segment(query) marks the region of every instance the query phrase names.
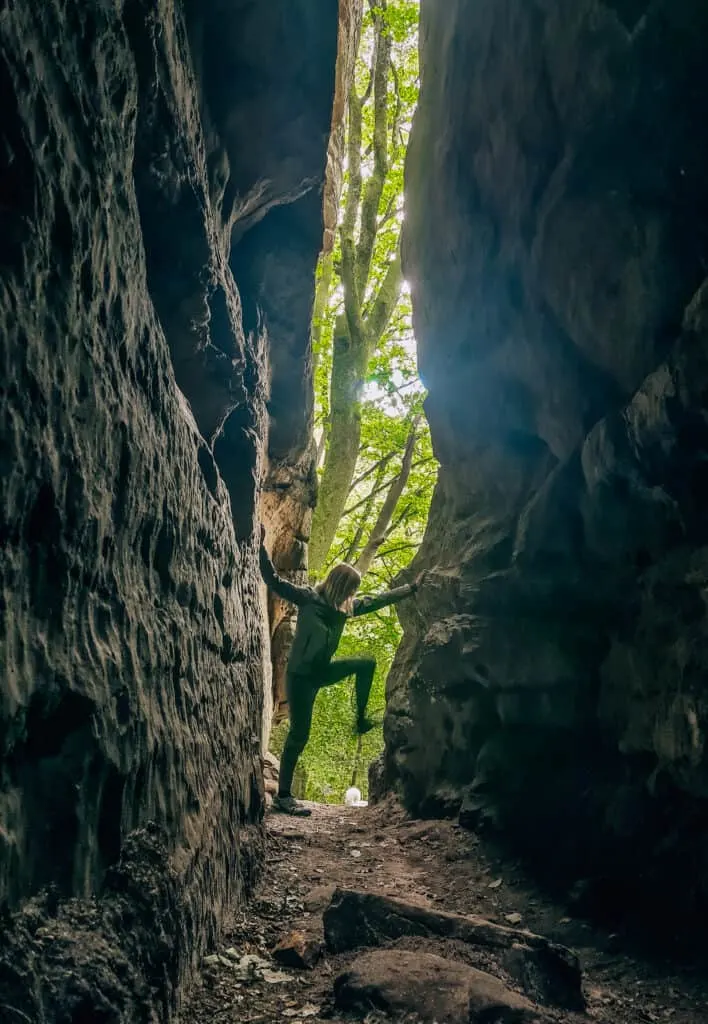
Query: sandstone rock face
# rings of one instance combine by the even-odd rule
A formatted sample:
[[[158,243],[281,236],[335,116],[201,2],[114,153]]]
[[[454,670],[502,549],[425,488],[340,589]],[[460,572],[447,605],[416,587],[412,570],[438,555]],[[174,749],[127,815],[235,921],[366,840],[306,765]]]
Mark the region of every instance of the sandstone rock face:
[[[422,88],[407,167],[406,274],[412,286],[421,375],[429,390],[427,413],[441,470],[427,534],[417,564],[435,571],[414,612],[401,608],[407,631],[389,680],[386,775],[415,809],[433,809],[495,769],[536,808],[549,798],[533,784],[534,766],[546,758],[550,783],[570,778],[573,753],[581,751],[589,774],[604,750],[609,794],[623,773],[700,798],[706,795],[706,552],[708,286],[703,284],[708,248],[707,138],[708,72],[700,47],[708,29],[705,3],[504,0],[496,4],[422,1]],[[564,796],[566,809],[579,801],[587,780]]]
[[[542,1024],[543,1017],[529,1001],[509,989],[497,978],[461,963],[444,959],[430,953],[385,950],[364,954],[357,958],[346,973],[337,978],[335,984],[335,1001],[344,1010],[359,1010],[362,1015],[375,1006],[393,1017],[412,1014],[419,1020],[434,1024]]]
[[[151,821],[164,830],[176,893],[177,961],[158,984],[167,1014],[180,979],[218,927],[221,913],[253,880],[264,799],[259,743],[263,711],[264,652],[255,537],[259,483],[267,468],[268,429],[272,452],[304,444],[308,434],[306,348],[316,260],[322,237],[322,190],[334,88],[338,4],[283,0],[262,7],[243,0],[146,3],[16,2],[0,14],[0,90],[3,111],[0,190],[0,898],[16,905],[50,883],[61,897],[94,894],[133,830]]]

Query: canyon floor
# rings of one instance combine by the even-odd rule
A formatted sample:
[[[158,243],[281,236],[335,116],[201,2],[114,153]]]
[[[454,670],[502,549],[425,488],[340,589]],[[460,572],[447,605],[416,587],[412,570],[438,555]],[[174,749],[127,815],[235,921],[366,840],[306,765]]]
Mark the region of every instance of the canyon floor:
[[[392,1018],[382,1008],[392,993],[380,992],[376,976],[362,979],[371,950],[358,949],[336,955],[324,951],[311,970],[284,966],[271,956],[280,941],[294,931],[305,937],[310,952],[321,938],[323,910],[329,905],[335,887],[386,896],[441,911],[480,916],[507,928],[526,929],[572,949],[579,957],[586,1011],[574,1012],[551,1006],[535,1006],[533,1011],[514,1009],[514,1001],[524,994],[495,952],[449,938],[403,934],[384,944],[393,949],[395,972],[404,983],[392,1016],[399,1021],[433,1020],[421,1004],[430,1001],[439,982],[445,989],[437,1024],[465,1021],[542,1021],[578,1024],[586,1020],[616,1024],[642,1024],[665,1021],[678,1024],[708,1021],[708,981],[697,956],[694,964],[641,948],[637,937],[603,930],[577,918],[534,885],[519,864],[493,844],[449,821],[410,821],[395,804],[366,809],[313,805],[311,818],[297,819],[270,814],[267,819],[269,860],[258,891],[242,915],[232,921],[220,947],[206,959],[196,983],[182,1009],[180,1024],[299,1024],[326,1019],[335,1024],[358,1020],[370,1024]],[[502,980],[511,1000],[509,1009],[457,1015],[452,993],[466,964]],[[347,1006],[341,976],[358,981],[359,995]],[[443,964],[442,974],[430,979],[431,954],[451,964],[452,982]],[[383,990],[391,977],[384,966]]]

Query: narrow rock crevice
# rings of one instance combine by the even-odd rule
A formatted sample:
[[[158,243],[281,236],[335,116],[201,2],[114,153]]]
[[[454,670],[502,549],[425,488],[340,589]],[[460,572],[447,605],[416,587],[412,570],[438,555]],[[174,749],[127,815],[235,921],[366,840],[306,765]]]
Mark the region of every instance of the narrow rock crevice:
[[[317,485],[310,330],[318,255],[332,252],[341,182],[345,114],[364,11],[363,0],[129,0],[124,4],[17,0],[0,11],[0,862],[0,1016],[9,1008],[22,1021],[166,1022],[178,1010],[184,984],[255,886],[264,861],[265,747],[272,718],[282,712],[293,615],[262,587],[256,556],[261,519],[278,569],[302,581]],[[421,0],[421,94],[407,159],[403,265],[411,290],[426,413],[440,470],[424,542],[410,571],[431,570],[414,601],[400,607],[405,634],[387,684],[386,751],[371,773],[372,800],[394,793],[414,815],[458,817],[470,834],[447,828],[450,877],[495,891],[508,880],[487,878],[473,833],[504,836],[506,857],[524,856],[547,887],[581,914],[691,936],[708,908],[706,703],[708,386],[708,85],[706,0],[498,0]],[[500,902],[505,921],[474,922],[472,905],[419,910],[350,885],[330,859],[341,888],[323,923],[341,913],[369,952],[328,945],[342,962],[331,1011],[414,1013],[435,977],[446,982],[450,1020],[534,1020],[581,1012],[574,955],[513,924],[520,912]],[[421,842],[401,820],[357,826],[371,850]],[[481,954],[480,928],[508,938],[503,957]],[[563,999],[544,973],[555,956],[566,964]],[[322,945],[308,934],[287,955],[318,959]],[[555,901],[545,923],[562,935]],[[598,1020],[606,1003],[585,992]]]

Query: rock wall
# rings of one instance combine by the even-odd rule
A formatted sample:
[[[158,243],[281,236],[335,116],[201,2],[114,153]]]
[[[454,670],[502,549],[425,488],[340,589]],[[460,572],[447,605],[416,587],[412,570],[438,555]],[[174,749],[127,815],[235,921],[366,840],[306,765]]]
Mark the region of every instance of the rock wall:
[[[95,2],[21,0],[0,12],[0,465],[0,898],[16,908],[47,885],[52,888],[51,906],[29,905],[6,930],[14,953],[1,963],[0,1005],[23,1007],[27,1020],[102,1019],[137,1021],[169,1016],[183,975],[218,930],[223,909],[241,898],[258,866],[263,795],[259,741],[263,712],[264,653],[256,549],[258,487],[267,467],[267,439],[308,433],[302,401],[308,375],[298,366],[299,387],[287,396],[283,382],[304,348],[322,228],[322,186],[333,99],[337,30],[337,0],[313,7],[305,0],[279,0],[264,7],[248,0]],[[64,951],[48,973],[45,962],[57,952],[39,925],[49,919]],[[87,930],[98,936],[91,977],[84,949]],[[100,893],[99,903],[63,903]]]
[[[708,253],[708,70],[702,50],[708,31],[708,8],[703,1],[501,0],[497,3],[422,0],[422,86],[408,160],[404,271],[412,286],[421,375],[430,393],[425,406],[441,468],[426,538],[414,568],[432,567],[431,581],[405,619],[405,637],[388,682],[385,776],[418,811],[459,807],[464,794],[478,810],[493,795],[541,846],[563,846],[551,806],[581,838],[591,828],[607,842],[651,833],[640,854],[646,864],[653,840],[696,816],[707,793],[705,669],[708,639],[705,596],[708,538],[706,523],[708,284],[704,284]]]

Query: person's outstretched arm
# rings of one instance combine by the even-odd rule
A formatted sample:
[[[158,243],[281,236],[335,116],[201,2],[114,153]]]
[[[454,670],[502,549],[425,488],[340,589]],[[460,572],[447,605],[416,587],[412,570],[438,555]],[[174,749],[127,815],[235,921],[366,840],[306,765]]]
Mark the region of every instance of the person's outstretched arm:
[[[419,578],[412,583],[380,594],[355,599],[352,612],[353,616],[358,616],[374,612],[386,606],[400,601],[414,594],[419,588]]]
[[[285,580],[278,575],[267,552],[264,544],[265,530],[261,527],[261,538],[259,560],[261,574],[266,585],[284,600],[299,606],[312,603],[318,600],[316,592],[310,587],[297,585]]]

